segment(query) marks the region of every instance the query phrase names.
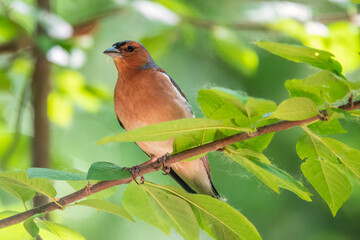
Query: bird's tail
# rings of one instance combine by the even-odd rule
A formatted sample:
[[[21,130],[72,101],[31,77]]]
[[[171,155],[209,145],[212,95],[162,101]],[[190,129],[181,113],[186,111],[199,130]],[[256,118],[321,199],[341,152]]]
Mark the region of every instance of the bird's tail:
[[[182,187],[189,193],[196,193],[209,195],[216,198],[220,198],[219,194],[214,186],[211,176],[207,156],[203,156],[202,158],[192,161],[184,161],[176,163],[171,165],[171,169],[169,175]]]

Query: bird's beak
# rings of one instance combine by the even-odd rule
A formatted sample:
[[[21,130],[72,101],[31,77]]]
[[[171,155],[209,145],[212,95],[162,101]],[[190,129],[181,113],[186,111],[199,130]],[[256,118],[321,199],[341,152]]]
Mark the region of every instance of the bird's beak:
[[[109,56],[114,58],[116,57],[120,57],[121,53],[119,50],[112,46],[113,47],[111,47],[103,52],[105,54]]]

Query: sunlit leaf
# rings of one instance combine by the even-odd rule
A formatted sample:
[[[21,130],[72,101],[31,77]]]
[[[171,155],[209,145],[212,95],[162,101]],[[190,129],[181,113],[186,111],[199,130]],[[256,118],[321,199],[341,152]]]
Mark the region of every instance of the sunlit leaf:
[[[158,188],[167,191],[188,202],[192,208],[197,218],[200,227],[210,235],[217,239],[262,239],[256,229],[248,219],[228,204],[224,202],[209,196],[197,194],[190,194],[181,189],[171,186],[161,186],[150,183],[147,183],[152,185],[154,188]]]
[[[311,131],[317,134],[322,135],[335,134],[346,133],[347,131],[342,127],[337,119],[332,119],[334,120],[326,121],[318,121],[308,125],[307,126]]]
[[[25,229],[22,224],[16,224],[0,229],[0,232],[1,240],[33,240],[33,239]],[[4,212],[0,212],[0,219],[3,219],[14,215],[19,213],[20,212],[10,211],[2,211]]]
[[[326,202],[331,210],[334,217],[339,209],[342,205],[347,199],[350,195],[351,191],[351,185],[349,181],[345,175],[339,170],[337,166],[329,162],[322,160],[318,160],[309,158],[301,166],[302,171],[305,176],[314,187],[321,196]]]
[[[150,125],[140,128],[125,132],[114,136],[106,137],[99,141],[98,144],[103,144],[111,142],[115,142],[152,141],[157,141],[166,140],[177,136],[181,134],[193,132],[198,131],[208,130],[223,129],[227,129],[236,130],[240,132],[241,128],[230,126],[224,126],[220,121],[209,119],[193,118],[188,119],[182,119],[171,121]]]
[[[324,160],[334,163],[338,162],[336,157],[326,146],[321,143],[320,138],[316,138],[315,135],[304,134],[302,135],[301,135],[296,145],[296,150],[299,157],[304,160],[307,158],[317,159]]]
[[[294,80],[288,80],[285,82],[285,86],[289,93],[290,97],[305,97],[311,99],[315,103],[318,105],[322,105],[325,101],[322,96],[321,91],[321,89],[315,86],[307,84],[302,80],[296,79],[292,79]]]
[[[175,154],[183,151],[189,149],[211,142],[215,140],[215,131],[217,130],[205,130],[201,132],[200,132],[184,134],[179,136],[174,139],[173,146],[173,150],[172,154]],[[188,159],[187,158],[188,161],[195,160],[206,154],[200,154],[202,155],[195,156]]]
[[[3,180],[0,176],[0,189],[1,189],[11,194],[22,201],[24,203],[34,197],[36,192],[32,189],[28,188],[29,187],[18,185],[20,184],[10,182],[6,180]]]
[[[360,180],[360,151],[356,149],[352,148],[341,142],[334,139],[328,138],[323,138],[318,136],[305,128],[308,135],[303,135],[299,140],[296,147],[298,155],[303,159],[307,157],[317,159],[322,159],[330,162],[334,164],[339,164],[345,168],[351,174]]]
[[[109,162],[96,162],[91,165],[91,166],[88,171],[87,178],[89,180],[114,180],[127,178],[132,176],[129,170],[126,170],[122,167],[113,163]]]
[[[29,178],[26,173],[22,172],[9,172],[5,173],[0,173],[0,179],[3,181],[7,181],[14,184],[18,184],[23,187],[25,187],[42,194],[49,197],[50,198],[52,198],[56,196],[56,191],[54,187],[52,185],[49,180],[45,179],[37,178],[29,179]]]
[[[245,105],[245,109],[248,117],[263,116],[261,115],[267,114],[276,110],[276,103],[272,101],[263,99],[255,98],[248,98]]]
[[[137,185],[131,182],[126,190],[123,199],[123,205],[132,215],[158,228],[168,235],[171,228],[173,228],[185,239],[199,239],[199,234],[198,225],[193,212],[187,202],[177,197],[167,193],[159,189],[146,184],[142,185]]]
[[[295,97],[283,101],[279,105],[275,112],[273,112],[272,116],[279,119],[292,121],[301,120],[307,119],[316,116],[318,113],[318,108],[315,103],[311,100],[307,98],[301,97]]]
[[[55,239],[62,240],[85,240],[85,239],[82,235],[70,228],[66,226],[53,222],[49,221],[39,220],[39,227],[41,228],[40,233],[41,238],[44,239],[53,239],[55,236]]]
[[[218,89],[203,89],[198,92],[198,96],[197,101],[198,101],[203,112],[207,118],[214,119],[223,119],[242,118],[246,119],[244,111],[245,106],[243,102],[235,95],[230,94],[225,92]]]
[[[78,202],[74,205],[80,205],[95,208],[93,209],[105,211],[111,213],[125,218],[129,220],[134,222],[134,220],[131,216],[124,208],[120,206],[104,200],[100,199],[86,199],[88,200],[83,200],[79,202]]]
[[[297,181],[290,175],[286,172],[272,165],[268,159],[262,154],[244,149],[244,150],[241,149],[234,151],[228,156],[237,162],[246,169],[253,174],[266,185],[270,188],[277,193],[279,193],[279,187],[286,189],[294,193],[304,200],[311,201],[310,195],[308,191],[301,182]]]
[[[347,169],[355,176],[359,179],[360,179],[360,151],[356,149],[352,148],[345,144],[341,142],[331,138],[321,138],[322,142],[341,162],[345,167]]]
[[[352,88],[354,83],[352,83],[344,79],[340,78],[330,71],[324,70],[311,75],[304,79],[302,81],[309,86],[313,86],[320,90],[322,98],[326,100],[331,103],[338,101],[336,100],[341,100],[349,93]]]
[[[296,62],[303,62],[308,63],[315,67],[326,70],[329,70],[335,73],[340,77],[345,78],[342,74],[342,67],[339,62],[334,59],[334,55],[326,51],[321,50],[302,46],[291,45],[279,43],[271,42],[256,42],[255,44],[264,49],[272,53],[280,56],[289,60]]]

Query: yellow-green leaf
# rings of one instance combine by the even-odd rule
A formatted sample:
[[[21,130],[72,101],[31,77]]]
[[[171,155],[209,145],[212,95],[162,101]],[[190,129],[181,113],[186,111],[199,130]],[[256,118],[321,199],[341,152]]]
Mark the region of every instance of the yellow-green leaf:
[[[42,194],[49,197],[50,198],[52,198],[56,196],[56,191],[54,187],[52,185],[49,180],[45,179],[37,178],[29,179],[28,175],[26,173],[22,172],[8,172],[4,173],[0,173],[0,180],[5,181],[7,181],[11,183],[21,185],[19,186],[25,187]]]
[[[88,200],[83,200],[79,202],[78,202],[74,205],[80,205],[95,208],[93,209],[105,211],[111,213],[125,218],[129,220],[134,222],[134,220],[128,212],[122,207],[116,204],[100,199],[86,199]]]
[[[284,120],[294,121],[307,119],[316,116],[318,113],[318,108],[315,103],[311,100],[307,98],[303,97],[295,97],[283,101],[279,105],[275,112],[273,112],[273,117]]]
[[[345,175],[341,172],[335,164],[322,160],[318,160],[310,158],[305,161],[301,166],[301,170],[305,176],[314,187],[321,196],[327,203],[334,217],[339,209],[342,205],[347,199],[350,195],[351,191],[351,185],[349,181]]]
[[[220,129],[226,129],[235,130],[240,132],[241,128],[234,126],[225,126],[219,121],[211,119],[193,118],[187,119],[181,119],[172,121],[164,122],[157,124],[150,125],[140,128],[125,132],[114,136],[106,137],[100,140],[97,144],[103,144],[113,142],[118,142],[159,141],[166,140],[179,135],[198,131]]]

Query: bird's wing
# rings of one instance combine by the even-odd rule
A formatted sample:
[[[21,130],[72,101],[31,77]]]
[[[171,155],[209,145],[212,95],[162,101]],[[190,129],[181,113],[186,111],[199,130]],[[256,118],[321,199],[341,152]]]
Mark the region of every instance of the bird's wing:
[[[181,89],[172,78],[168,75],[166,71],[160,68],[157,70],[167,77],[170,81],[170,82],[175,89],[184,99],[186,103],[187,107],[191,114],[191,115],[195,115],[193,113],[190,105],[187,98],[184,93]]]
[[[204,156],[200,158],[202,161],[206,170],[209,180],[211,184],[211,185],[214,195],[218,198],[220,197],[219,193],[217,191],[214,186],[211,175],[210,168],[207,155]]]

